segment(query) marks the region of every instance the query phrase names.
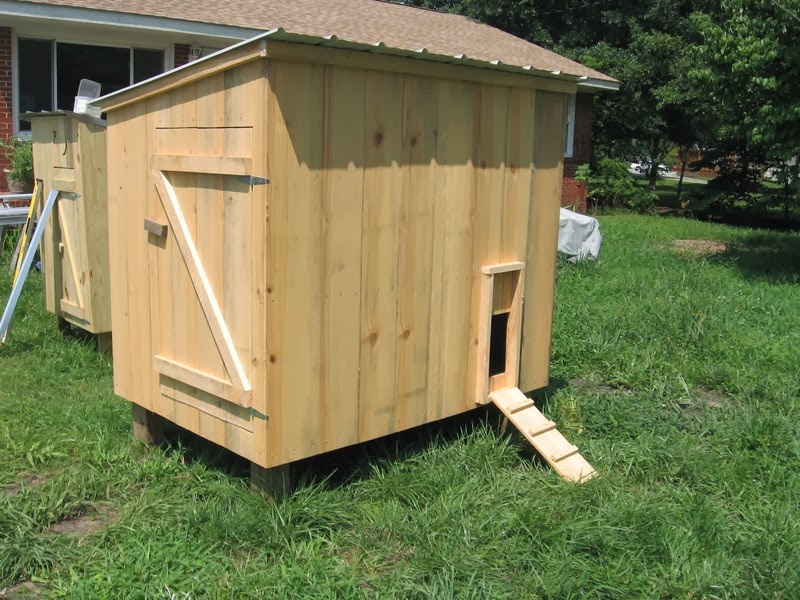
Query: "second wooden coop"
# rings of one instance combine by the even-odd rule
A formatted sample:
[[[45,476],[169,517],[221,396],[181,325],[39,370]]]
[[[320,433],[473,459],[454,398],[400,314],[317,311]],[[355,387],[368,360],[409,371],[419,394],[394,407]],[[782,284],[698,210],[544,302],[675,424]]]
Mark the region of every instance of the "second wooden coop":
[[[278,30],[95,102],[108,114],[109,189],[115,392],[134,403],[143,434],[161,416],[249,459],[256,469],[266,469],[468,411],[499,390],[534,390],[548,385],[565,115],[568,94],[575,91],[577,78],[554,78],[313,46]],[[592,474],[583,466],[576,479]]]
[[[31,121],[35,176],[42,181],[44,198],[53,189],[63,191],[43,234],[41,247],[46,309],[67,322],[95,334],[106,334],[111,331],[111,304],[110,299],[106,164],[106,133],[105,122],[93,117],[66,111],[28,113],[25,117]],[[101,347],[107,337],[100,336]]]

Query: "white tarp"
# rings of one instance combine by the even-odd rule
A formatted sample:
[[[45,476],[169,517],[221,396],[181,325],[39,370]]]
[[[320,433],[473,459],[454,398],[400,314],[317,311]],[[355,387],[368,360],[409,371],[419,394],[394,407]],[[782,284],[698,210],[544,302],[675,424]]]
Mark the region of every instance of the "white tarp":
[[[562,208],[560,214],[560,225],[558,241],[558,251],[566,255],[573,262],[584,259],[596,260],[599,256],[602,243],[602,237],[599,222],[594,218]]]

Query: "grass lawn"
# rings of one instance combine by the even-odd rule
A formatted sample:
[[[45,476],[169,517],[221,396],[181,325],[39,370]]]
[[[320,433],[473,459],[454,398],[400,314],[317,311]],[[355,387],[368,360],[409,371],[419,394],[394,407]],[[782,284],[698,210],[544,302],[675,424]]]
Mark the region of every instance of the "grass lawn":
[[[148,449],[132,442],[129,404],[113,396],[111,366],[95,352],[91,341],[59,333],[54,318],[44,312],[40,275],[31,274],[8,344],[0,350],[0,595],[35,593],[72,598],[299,597],[496,598],[796,598],[800,579],[800,235],[751,231],[680,219],[616,215],[601,218],[605,242],[601,264],[559,265],[551,387],[540,398],[543,409],[601,474],[585,485],[567,484],[534,457],[518,435],[503,435],[493,409],[335,454],[308,463],[306,482],[294,495],[275,505],[248,490],[247,463],[173,430],[166,448]],[[0,263],[2,298],[10,287],[5,265]],[[720,243],[681,242],[675,250],[675,240],[712,240]]]
[[[677,198],[678,178],[662,178],[657,182],[655,192],[658,197],[658,205],[660,206],[678,209],[681,208],[681,203]],[[696,191],[702,191],[706,184],[684,181],[682,185],[682,200],[686,200],[689,193]],[[637,178],[637,183],[643,187],[647,188],[648,182],[644,179]]]
[[[758,227],[800,229],[800,204],[794,207],[787,221],[779,201],[782,188],[777,184],[767,181],[762,183],[768,194],[772,194],[775,204],[771,206],[747,206],[745,202],[739,201],[733,206],[723,209],[713,206],[714,195],[697,195],[707,190],[706,185],[701,183],[684,181],[680,201],[677,197],[678,178],[662,178],[656,183],[657,206],[673,209],[688,209],[698,216],[714,217],[728,223]],[[648,184],[644,177],[634,176],[637,184],[646,189]]]

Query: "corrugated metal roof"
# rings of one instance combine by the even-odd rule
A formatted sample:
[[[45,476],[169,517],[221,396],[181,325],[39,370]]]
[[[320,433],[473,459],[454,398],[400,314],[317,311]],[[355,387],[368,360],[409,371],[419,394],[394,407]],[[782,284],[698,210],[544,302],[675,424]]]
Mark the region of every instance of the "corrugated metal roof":
[[[361,50],[372,47],[392,53],[448,62],[457,61],[487,68],[570,75],[612,89],[617,87],[613,78],[500,30],[462,16],[375,0],[201,0],[47,0],[25,0],[30,3],[55,5],[160,17],[203,23],[210,23],[268,31],[275,35],[295,35],[295,42],[305,35],[311,44],[320,39],[328,40],[340,47],[350,44]]]
[[[138,89],[164,78],[171,78],[181,71],[198,68],[203,63],[214,60],[219,56],[234,51],[239,48],[261,42],[278,41],[343,49],[444,63],[539,76],[609,89],[617,89],[614,82],[594,80],[558,71],[553,72],[537,70],[531,66],[520,67],[512,65],[506,65],[498,61],[488,63],[470,58],[464,55],[452,56],[434,54],[423,48],[416,50],[395,49],[380,42],[375,44],[366,44],[339,39],[335,36],[326,36],[322,37],[289,33],[282,28],[278,28],[213,53],[200,59],[118,91],[101,97],[89,104],[105,109],[114,105],[119,96],[128,97]]]

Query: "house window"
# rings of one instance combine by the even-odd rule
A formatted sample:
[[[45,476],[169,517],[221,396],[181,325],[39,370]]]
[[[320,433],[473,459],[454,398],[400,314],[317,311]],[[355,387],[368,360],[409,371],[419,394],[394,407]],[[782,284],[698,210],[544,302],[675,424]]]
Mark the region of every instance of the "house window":
[[[575,120],[576,98],[575,93],[568,96],[567,112],[566,113],[564,157],[573,157],[574,141]]]
[[[161,73],[164,69],[164,51],[160,50],[103,46],[19,38],[17,45],[17,57],[19,90],[17,107],[20,115],[29,111],[72,110],[80,79],[89,79],[101,83],[101,93],[106,94],[117,91],[130,85]],[[30,123],[20,120],[18,126],[20,132],[30,131]]]
[[[19,114],[30,111],[52,110],[53,99],[52,42],[48,41],[18,39],[18,79],[19,83],[18,106]],[[20,122],[20,130],[30,130],[30,123]]]

